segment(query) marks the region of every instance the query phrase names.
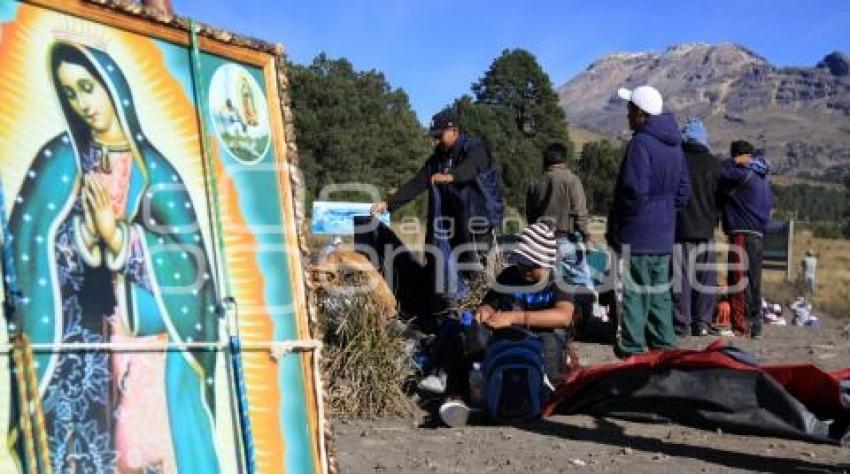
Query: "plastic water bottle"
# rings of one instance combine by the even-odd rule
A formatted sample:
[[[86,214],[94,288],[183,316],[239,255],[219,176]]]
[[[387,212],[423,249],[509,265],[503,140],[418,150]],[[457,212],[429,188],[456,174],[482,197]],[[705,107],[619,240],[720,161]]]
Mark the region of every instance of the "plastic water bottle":
[[[481,364],[475,361],[469,374],[469,384],[470,402],[473,407],[482,407],[484,399],[484,377],[481,368]]]
[[[471,311],[467,310],[464,310],[461,316],[461,325],[464,326],[468,327],[472,325],[474,318],[474,317]]]

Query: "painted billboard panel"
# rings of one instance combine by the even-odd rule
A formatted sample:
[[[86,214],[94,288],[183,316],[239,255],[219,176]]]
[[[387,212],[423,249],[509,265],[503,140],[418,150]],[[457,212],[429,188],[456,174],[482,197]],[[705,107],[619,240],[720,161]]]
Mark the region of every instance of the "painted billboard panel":
[[[217,232],[222,241],[223,284],[238,302],[239,329],[245,345],[265,341],[288,341],[307,337],[306,319],[299,316],[306,303],[293,289],[293,270],[300,267],[299,259],[300,251],[293,238],[295,231],[294,218],[285,211],[292,207],[288,182],[284,179],[289,171],[284,158],[285,150],[282,143],[272,143],[271,134],[281,135],[280,115],[270,114],[267,104],[277,100],[273,84],[260,68],[231,61],[213,54],[202,54],[199,60],[199,76],[204,85],[202,109],[210,126],[208,131],[213,165],[212,173],[221,225]],[[243,354],[252,429],[255,434],[256,463],[265,471],[273,466],[286,465],[298,472],[315,471],[314,456],[303,456],[314,447],[304,442],[316,425],[315,413],[305,409],[315,403],[303,383],[305,368],[299,358],[288,355],[276,362],[260,351]]]
[[[5,207],[4,276],[7,299],[0,339],[5,349],[0,355],[0,427],[9,437],[0,452],[0,472],[242,472],[320,472],[317,402],[310,354],[295,353],[272,359],[267,351],[247,350],[237,366],[230,351],[224,301],[231,301],[244,346],[273,348],[276,343],[309,339],[284,141],[273,55],[238,53],[239,59],[256,58],[256,65],[228,59],[226,46],[213,55],[192,48],[198,41],[187,31],[165,31],[159,24],[148,35],[143,21],[81,2],[22,2],[0,0],[0,179]]]

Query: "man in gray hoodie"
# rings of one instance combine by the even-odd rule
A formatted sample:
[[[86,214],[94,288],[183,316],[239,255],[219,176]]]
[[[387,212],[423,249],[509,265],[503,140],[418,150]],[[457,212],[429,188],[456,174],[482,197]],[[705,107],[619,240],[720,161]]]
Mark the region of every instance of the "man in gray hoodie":
[[[585,257],[585,243],[588,239],[588,215],[585,192],[581,180],[569,168],[566,163],[568,150],[562,143],[552,143],[545,149],[543,159],[543,175],[530,185],[527,192],[526,207],[526,217],[529,224],[540,222],[547,224],[555,233],[559,257],[558,273],[564,281],[575,288],[572,290],[587,294],[592,294],[593,284]]]

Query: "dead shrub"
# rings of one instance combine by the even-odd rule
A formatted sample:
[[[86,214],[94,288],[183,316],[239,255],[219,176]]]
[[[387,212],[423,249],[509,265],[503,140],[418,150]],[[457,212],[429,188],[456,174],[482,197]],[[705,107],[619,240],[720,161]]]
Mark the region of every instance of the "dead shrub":
[[[329,397],[328,403],[336,416],[345,419],[372,419],[386,416],[413,417],[413,406],[405,392],[405,386],[414,373],[411,362],[412,350],[405,337],[405,326],[396,317],[387,317],[385,306],[375,298],[375,293],[361,290],[368,282],[368,276],[360,272],[342,272],[333,287],[323,286],[316,288],[319,313],[319,323],[325,346],[323,369]]]

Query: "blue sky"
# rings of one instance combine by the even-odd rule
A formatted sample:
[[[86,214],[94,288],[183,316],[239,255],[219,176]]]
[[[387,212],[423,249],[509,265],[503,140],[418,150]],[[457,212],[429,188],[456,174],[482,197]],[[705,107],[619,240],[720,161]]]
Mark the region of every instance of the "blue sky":
[[[561,85],[605,53],[624,51],[661,51],[671,44],[685,42],[739,42],[778,65],[813,65],[827,53],[838,49],[850,54],[850,0],[656,0],[524,1],[480,0],[459,1],[350,0],[346,1],[286,0],[172,0],[177,13],[237,32],[285,45],[289,55],[295,62],[306,63],[323,50],[331,57],[346,57],[359,69],[377,69],[383,71],[393,87],[405,89],[421,122],[428,122],[431,115],[468,90],[504,48],[522,47],[534,53],[556,86]]]

